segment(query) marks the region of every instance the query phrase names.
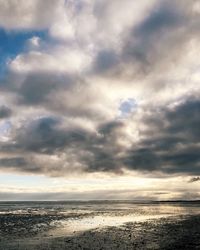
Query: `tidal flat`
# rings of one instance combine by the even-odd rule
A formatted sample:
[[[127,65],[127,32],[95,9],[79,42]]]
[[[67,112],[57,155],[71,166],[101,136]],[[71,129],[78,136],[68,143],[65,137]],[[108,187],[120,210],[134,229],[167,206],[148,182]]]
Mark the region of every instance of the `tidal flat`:
[[[122,201],[67,201],[63,202],[0,202],[0,250],[35,250],[43,250],[50,249],[58,250],[67,249],[74,250],[78,249],[82,250],[125,249],[172,249],[200,249],[200,202],[144,202]]]

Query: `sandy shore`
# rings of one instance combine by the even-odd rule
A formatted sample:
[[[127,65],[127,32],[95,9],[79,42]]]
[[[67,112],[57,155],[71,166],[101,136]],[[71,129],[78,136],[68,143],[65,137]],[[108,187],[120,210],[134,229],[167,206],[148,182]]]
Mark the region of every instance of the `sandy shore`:
[[[42,221],[40,217],[36,218],[31,218],[27,224],[32,223],[30,228],[34,228],[32,221],[36,220],[41,220],[41,228],[38,228],[37,234],[30,231],[27,227],[24,235],[19,235],[19,230],[17,233],[17,228],[4,231],[1,226],[0,250],[5,250],[31,250],[35,249],[40,250],[46,250],[50,249],[59,250],[59,249],[74,250],[80,249],[85,250],[101,250],[105,249],[109,250],[116,249],[122,250],[137,249],[161,249],[172,250],[177,249],[184,250],[200,249],[200,215],[195,215],[191,216],[180,216],[148,220],[144,222],[128,223],[115,227],[107,227],[99,229],[89,230],[81,233],[66,237],[56,237],[47,235],[42,237],[38,236],[48,230],[48,226],[53,218],[44,217]],[[11,221],[17,220],[16,217],[11,219]]]

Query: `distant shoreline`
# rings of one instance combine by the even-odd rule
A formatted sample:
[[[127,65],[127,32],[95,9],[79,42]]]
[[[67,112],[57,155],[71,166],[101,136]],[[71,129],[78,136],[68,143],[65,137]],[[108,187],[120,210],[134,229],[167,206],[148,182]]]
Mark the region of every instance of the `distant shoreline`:
[[[162,200],[158,201],[150,200],[105,200],[101,199],[103,200],[7,200],[0,200],[0,203],[33,203],[31,202],[40,203],[105,203],[123,203],[148,204],[168,203],[200,203],[200,200]]]

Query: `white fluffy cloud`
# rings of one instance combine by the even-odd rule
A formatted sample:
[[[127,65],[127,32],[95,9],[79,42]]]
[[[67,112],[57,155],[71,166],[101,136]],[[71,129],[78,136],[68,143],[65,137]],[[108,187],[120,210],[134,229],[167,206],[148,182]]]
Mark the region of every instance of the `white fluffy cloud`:
[[[72,73],[76,73],[81,72],[88,69],[91,62],[90,56],[79,49],[73,48],[66,48],[62,46],[61,47],[55,48],[49,52],[32,51],[27,54],[22,54],[17,56],[14,60],[10,62],[9,66],[12,71],[17,72],[21,74],[26,73],[45,72]]]

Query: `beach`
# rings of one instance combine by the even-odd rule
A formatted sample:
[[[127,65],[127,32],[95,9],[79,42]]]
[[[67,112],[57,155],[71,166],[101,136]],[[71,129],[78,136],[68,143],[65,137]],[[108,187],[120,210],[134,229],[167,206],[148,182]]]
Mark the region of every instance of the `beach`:
[[[94,249],[188,249],[200,249],[200,202],[148,202],[114,201],[94,201],[80,202],[9,202],[0,204],[0,249],[4,250],[21,250],[28,249],[32,250],[53,249],[80,249],[85,250]]]

